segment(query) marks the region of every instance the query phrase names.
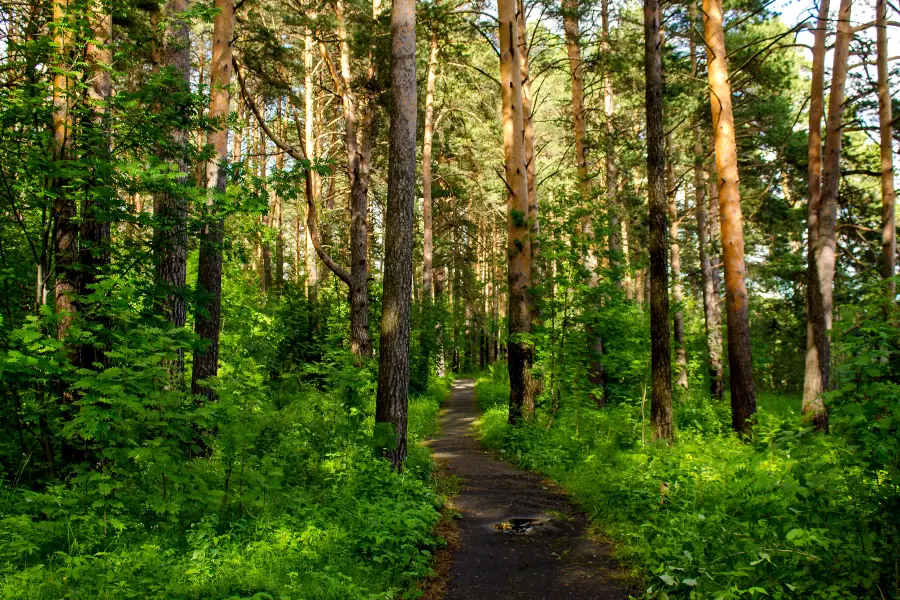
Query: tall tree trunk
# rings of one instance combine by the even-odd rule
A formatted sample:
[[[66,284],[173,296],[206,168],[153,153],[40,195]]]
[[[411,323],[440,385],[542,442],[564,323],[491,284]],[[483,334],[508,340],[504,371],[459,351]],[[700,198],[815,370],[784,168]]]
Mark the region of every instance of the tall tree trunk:
[[[423,183],[423,236],[424,240],[423,257],[423,291],[425,304],[430,305],[433,298],[433,228],[432,185],[432,151],[434,127],[434,95],[437,77],[437,64],[438,52],[437,33],[433,32],[431,37],[426,89],[426,97],[424,122],[422,179]]]
[[[573,129],[575,144],[576,171],[578,179],[578,188],[582,203],[590,203],[592,196],[592,188],[588,175],[586,160],[586,121],[585,117],[583,67],[580,46],[580,34],[579,21],[580,9],[578,0],[563,0],[562,4],[564,29],[571,81]],[[599,393],[591,393],[592,398],[600,407],[606,403],[604,366],[602,361],[603,351],[602,339],[592,326],[587,326],[589,365],[588,363],[588,378],[594,389],[604,390]],[[584,256],[584,265],[588,272],[589,286],[594,289],[599,283],[598,264],[594,250],[594,232],[592,218],[588,215],[583,218],[581,226],[583,235],[587,241],[587,250]]]
[[[613,121],[615,100],[613,92],[609,66],[604,67],[603,82],[605,135],[605,165],[606,201],[609,218],[609,238],[610,265],[619,287],[623,285],[620,274],[620,256],[619,205],[616,197],[617,187],[617,167],[615,159],[614,135],[614,125]],[[604,57],[610,57],[609,26],[609,0],[601,0],[601,51]]]
[[[894,187],[893,155],[892,136],[893,132],[892,117],[892,104],[888,74],[887,21],[887,0],[876,0],[876,27],[877,65],[881,171],[882,213],[882,276],[888,280],[886,306],[888,311],[892,310],[895,300],[896,286],[893,280],[896,270],[896,241],[895,208],[896,199]]]
[[[158,307],[166,319],[178,328],[184,327],[186,320],[185,286],[188,237],[187,224],[187,199],[183,190],[189,185],[190,162],[181,156],[178,161],[179,171],[183,173],[176,182],[178,189],[156,196],[155,216],[157,223],[154,233],[154,257],[156,264],[156,282],[166,295]],[[176,70],[181,77],[182,93],[188,93],[190,89],[190,31],[188,22],[184,15],[188,8],[188,0],[169,0],[165,8],[170,24],[164,34],[161,63]],[[172,135],[172,142],[180,153],[189,140],[189,132],[178,128]],[[183,350],[178,350],[177,373],[182,373],[184,369]]]
[[[335,79],[341,90],[345,127],[345,141],[348,157],[348,174],[350,190],[350,257],[351,261],[349,286],[351,317],[351,352],[360,357],[371,356],[371,344],[368,321],[367,268],[367,240],[369,167],[368,160],[371,153],[371,121],[365,109],[360,118],[357,111],[357,98],[354,92],[350,64],[350,39],[346,29],[344,0],[336,0],[336,10],[340,51],[340,79]]]
[[[695,123],[692,128],[693,142],[695,210],[697,223],[700,270],[704,309],[704,319],[708,357],[708,371],[710,391],[713,398],[721,399],[724,394],[722,355],[722,336],[719,306],[720,302],[717,282],[713,272],[710,256],[706,191],[708,175],[704,166],[705,147],[702,141],[700,123]],[[699,77],[698,59],[695,38],[691,34],[690,41],[690,56],[692,73],[695,78]],[[697,4],[692,1],[689,6],[690,21],[693,25],[697,20]]]
[[[81,213],[81,223],[79,235],[79,265],[78,292],[80,300],[92,293],[99,276],[110,261],[110,222],[103,214],[110,208],[98,206],[106,198],[112,196],[108,189],[108,175],[105,170],[110,168],[110,151],[108,101],[112,94],[112,81],[110,71],[112,56],[110,45],[112,38],[112,15],[102,2],[92,6],[88,17],[91,21],[91,37],[86,46],[86,66],[90,77],[87,92],[88,108],[82,128],[81,155],[94,159],[94,171],[84,190]],[[97,341],[79,346],[75,363],[82,368],[94,368],[95,364],[106,363],[105,353],[101,344]]]
[[[277,290],[282,287],[284,279],[284,245],[283,222],[283,202],[277,187],[273,186],[274,198],[274,219],[276,240],[274,266],[273,283]],[[284,126],[282,110],[282,98],[279,97],[277,107],[277,126],[280,137],[284,138]],[[275,168],[278,173],[284,169],[285,155],[280,149],[276,149],[275,164]]]
[[[628,215],[624,213],[620,223],[621,232],[622,254],[624,261],[624,273],[623,282],[626,300],[630,301],[634,301],[634,284],[630,259],[630,243],[629,238]]]
[[[684,330],[683,313],[681,307],[683,300],[683,291],[681,283],[680,246],[678,242],[679,226],[676,198],[677,192],[673,167],[674,151],[671,133],[666,138],[667,150],[666,172],[667,190],[667,210],[669,222],[669,245],[672,274],[672,298],[676,306],[673,316],[674,337],[677,371],[677,384],[684,389],[688,389],[687,359]]]
[[[267,238],[274,222],[274,196],[268,204],[266,215],[262,219],[263,228],[260,249],[260,288],[263,293],[268,293],[273,287],[271,248]],[[265,133],[261,126],[258,131],[257,170],[257,175],[262,183],[263,189],[267,187],[266,182],[268,163],[268,151]],[[265,99],[261,99],[262,113],[265,116],[266,108]]]
[[[816,226],[815,243],[811,256],[814,262],[810,266],[810,283],[808,291],[808,322],[812,329],[808,342],[802,415],[818,429],[827,430],[828,416],[823,395],[829,384],[830,368],[830,334],[833,310],[833,283],[835,274],[837,207],[840,178],[841,130],[849,48],[853,34],[850,26],[851,0],[841,0],[839,12],[827,116],[820,198],[815,215],[810,213],[809,228]]]
[[[525,157],[527,169],[528,201],[528,214],[531,260],[531,285],[533,289],[540,285],[537,258],[539,254],[539,235],[540,231],[539,216],[539,205],[536,190],[536,159],[534,151],[534,126],[533,103],[530,74],[530,62],[524,0],[517,0],[517,32],[519,51],[520,74],[522,82],[522,96]],[[529,299],[532,303],[531,310],[531,319],[537,323],[540,318],[540,312],[536,302],[536,298],[533,293]],[[534,393],[538,393],[539,385],[538,381],[531,381],[538,386]]]
[[[816,316],[821,312],[818,306],[818,282],[815,256],[818,243],[818,221],[821,202],[822,154],[821,126],[824,115],[824,85],[827,32],[830,0],[820,0],[819,11],[814,37],[809,118],[808,149],[807,262],[807,346],[805,360],[804,392],[802,407],[803,413],[812,415],[817,427],[823,429],[828,426],[822,397],[824,383],[817,332],[818,328]]]
[[[531,255],[528,219],[528,183],[524,136],[524,121],[516,7],[516,0],[498,0],[498,6],[503,137],[505,164],[505,178],[509,193],[507,199],[508,227],[509,332],[508,349],[508,367],[510,379],[509,422],[514,423],[532,417],[534,402],[529,377],[532,355],[530,343],[521,337],[531,332],[530,307],[528,297],[531,280]]]
[[[57,336],[60,341],[66,338],[76,311],[76,299],[78,288],[78,227],[76,219],[77,205],[68,181],[58,177],[54,184],[58,194],[54,200],[53,212],[55,223],[54,245],[56,281],[54,291],[56,311],[61,315],[57,322]],[[53,0],[53,33],[59,64],[53,78],[53,94],[54,110],[53,119],[54,159],[59,162],[68,160],[72,143],[72,117],[70,112],[73,90],[69,90],[72,83],[67,75],[71,68],[70,61],[72,49],[68,0]]]
[[[197,288],[200,298],[200,306],[195,319],[195,331],[205,347],[195,352],[192,373],[192,393],[204,396],[212,402],[216,399],[215,391],[201,382],[217,375],[221,318],[222,246],[224,230],[224,218],[219,215],[217,198],[225,195],[227,182],[226,171],[228,156],[228,134],[227,121],[230,98],[229,89],[232,71],[232,43],[234,35],[235,10],[233,0],[215,0],[215,6],[221,11],[214,17],[212,62],[210,68],[210,85],[211,91],[209,118],[221,125],[219,129],[208,134],[207,142],[215,149],[215,157],[207,163],[207,202],[203,226],[200,233],[200,249]]]
[[[409,377],[410,309],[412,284],[413,219],[415,199],[416,167],[416,124],[417,94],[415,44],[415,0],[393,0],[391,18],[391,109],[387,212],[385,218],[385,264],[379,361],[379,375],[376,406],[376,422],[393,424],[396,446],[388,451],[393,467],[399,470],[406,456]]]
[[[725,281],[732,420],[733,429],[742,434],[750,434],[752,426],[752,419],[756,411],[756,402],[752,366],[743,236],[736,146],[730,84],[727,65],[721,0],[703,0],[704,23],[714,136],[720,211]]]
[[[649,239],[651,338],[651,417],[652,439],[671,441],[674,437],[672,402],[667,254],[667,212],[665,170],[665,145],[663,119],[663,101],[661,47],[661,12],[658,0],[644,0],[644,22],[646,97],[647,153],[650,224]]]
[[[313,79],[313,73],[314,65],[313,61],[314,45],[312,29],[308,27],[305,32],[304,41],[304,137],[306,158],[313,164],[317,158],[317,117],[315,109],[315,99]],[[315,315],[318,302],[318,292],[320,276],[318,262],[311,232],[307,226],[305,230],[306,286],[307,298],[312,316],[311,321],[311,329],[315,329],[316,323]],[[315,170],[309,169],[305,175],[311,180],[307,187],[307,203],[318,207],[321,194],[321,181]],[[313,12],[309,12],[309,16],[313,21],[317,15]]]

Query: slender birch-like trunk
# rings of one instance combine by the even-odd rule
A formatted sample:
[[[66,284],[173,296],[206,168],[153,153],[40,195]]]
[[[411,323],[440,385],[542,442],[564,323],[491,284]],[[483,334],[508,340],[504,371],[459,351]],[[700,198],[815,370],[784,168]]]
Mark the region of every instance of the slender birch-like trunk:
[[[888,74],[887,21],[887,0],[876,0],[876,45],[877,81],[879,112],[882,208],[882,276],[889,281],[887,285],[887,299],[886,306],[888,311],[892,310],[896,294],[896,286],[892,279],[896,272],[896,236],[895,213],[896,196],[894,188],[892,104]]]

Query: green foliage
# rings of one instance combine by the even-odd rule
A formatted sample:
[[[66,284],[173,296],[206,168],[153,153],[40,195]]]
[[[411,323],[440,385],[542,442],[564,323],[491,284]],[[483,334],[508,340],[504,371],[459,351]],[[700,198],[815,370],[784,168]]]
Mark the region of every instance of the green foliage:
[[[403,473],[397,473],[374,453],[374,364],[359,369],[345,350],[330,350],[317,372],[309,362],[302,368],[284,352],[281,340],[304,335],[306,320],[297,321],[286,307],[298,305],[287,289],[281,298],[265,297],[234,266],[226,264],[221,369],[217,380],[218,402],[198,405],[172,370],[178,350],[194,346],[193,337],[134,309],[142,303],[137,279],[107,278],[97,284],[95,308],[103,318],[87,328],[72,326],[81,343],[104,339],[107,364],[95,370],[73,369],[64,346],[45,334],[56,317],[49,310],[7,333],[8,342],[0,355],[0,371],[6,396],[18,403],[14,414],[29,437],[46,430],[54,454],[67,445],[78,459],[65,478],[50,478],[30,439],[5,439],[0,473],[0,598],[202,598],[213,597],[384,598],[410,591],[429,570],[431,552],[442,542],[432,534],[441,501],[431,482],[432,462],[429,451],[415,442],[436,431],[439,402],[447,394],[447,380],[434,379],[423,393],[412,396],[409,416],[410,452]],[[60,416],[50,390],[64,381],[76,398]]]
[[[677,443],[671,447],[649,441],[649,399],[643,408],[638,397],[598,411],[583,395],[567,395],[548,430],[548,413],[541,414],[536,422],[515,428],[507,426],[505,399],[508,389],[500,377],[483,377],[476,386],[477,400],[485,411],[481,424],[482,440],[519,465],[545,474],[567,486],[588,513],[619,545],[619,556],[646,580],[645,598],[746,598],[764,596],[776,598],[852,598],[897,597],[894,581],[898,543],[898,466],[895,383],[881,375],[892,368],[879,358],[897,342],[896,332],[872,319],[861,322],[839,347],[857,356],[850,363],[852,372],[869,371],[860,395],[849,383],[834,394],[832,414],[840,435],[820,436],[801,426],[784,397],[764,396],[753,443],[744,443],[728,432],[730,417],[726,406],[713,404],[695,394],[676,404]]]

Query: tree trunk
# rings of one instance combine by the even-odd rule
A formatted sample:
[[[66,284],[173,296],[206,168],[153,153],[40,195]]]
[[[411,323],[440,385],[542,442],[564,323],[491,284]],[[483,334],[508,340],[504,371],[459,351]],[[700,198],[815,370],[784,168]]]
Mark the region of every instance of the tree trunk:
[[[527,169],[528,217],[531,259],[531,288],[539,286],[539,273],[537,259],[540,250],[539,243],[540,226],[539,221],[539,205],[536,190],[536,160],[534,152],[534,123],[532,90],[531,89],[529,48],[527,34],[524,0],[517,0],[517,28],[519,52],[520,75],[522,82],[522,98],[525,157]],[[533,293],[529,299],[531,303],[531,318],[537,324],[540,318],[540,311]],[[538,386],[533,393],[537,394],[540,387],[539,382],[533,380],[531,384]]]
[[[78,226],[75,218],[77,209],[75,197],[66,179],[57,179],[54,183],[57,193],[53,208],[55,223],[54,245],[56,281],[54,291],[56,311],[60,316],[57,322],[57,336],[60,341],[66,338],[76,312],[76,299],[78,288]],[[70,69],[71,37],[68,28],[68,0],[53,0],[54,38],[59,64],[53,78],[53,92],[54,112],[53,117],[54,159],[62,162],[69,158],[72,133],[72,118],[69,110],[71,101],[70,80],[67,75]]]
[[[275,249],[273,276],[273,284],[277,291],[281,288],[284,278],[284,247],[283,224],[283,202],[277,186],[273,186],[274,200]],[[280,96],[277,101],[276,117],[277,121],[276,126],[280,137],[284,138],[284,124],[282,110],[282,100]],[[284,169],[285,155],[284,151],[276,148],[275,161],[275,169],[278,173]]]
[[[834,55],[824,149],[824,158],[821,152],[821,139],[813,140],[820,130],[824,98],[824,75],[825,29],[828,13],[820,11],[815,43],[812,96],[818,104],[810,109],[810,140],[809,144],[810,196],[808,211],[809,257],[807,299],[807,318],[808,332],[802,412],[804,418],[820,430],[828,430],[828,415],[823,396],[829,384],[830,368],[830,345],[829,334],[832,322],[833,298],[833,283],[835,267],[837,206],[840,176],[841,128],[849,46],[852,35],[850,24],[851,2],[842,0],[840,5]]]
[[[108,186],[107,176],[102,170],[110,161],[110,134],[107,103],[112,94],[112,81],[110,70],[112,63],[112,53],[110,46],[112,39],[112,15],[105,6],[98,5],[91,8],[90,14],[92,35],[86,46],[86,62],[89,79],[87,94],[89,106],[82,131],[89,132],[82,141],[84,145],[81,156],[93,158],[100,168],[86,184],[83,195],[79,241],[79,259],[78,295],[81,300],[93,292],[99,276],[110,262],[110,223],[103,213],[110,207],[97,207],[103,199],[112,195],[102,190]],[[105,353],[101,344],[96,342],[80,345],[76,353],[76,364],[82,368],[94,368],[95,364],[106,363]]]
[[[393,0],[391,18],[391,103],[388,195],[385,222],[385,271],[384,275],[378,386],[376,408],[376,422],[393,424],[396,442],[388,454],[395,469],[400,470],[407,451],[407,430],[409,371],[410,313],[412,280],[413,219],[415,199],[416,169],[416,124],[417,94],[415,44],[415,0]]]
[[[616,198],[617,184],[617,167],[615,159],[614,135],[614,97],[608,65],[604,70],[603,79],[605,134],[605,165],[606,201],[609,218],[609,241],[610,265],[615,278],[619,286],[623,286],[620,274],[620,255],[619,206]],[[601,51],[605,57],[610,55],[609,28],[609,0],[601,0]]]
[[[154,254],[157,284],[166,295],[158,307],[166,319],[178,328],[184,327],[186,320],[185,286],[188,237],[187,224],[187,200],[184,193],[175,191],[156,196],[155,216],[157,223],[154,233]],[[177,70],[183,82],[182,93],[188,93],[190,84],[190,29],[184,14],[188,8],[188,0],[169,0],[165,9],[170,22],[162,46],[162,63]],[[176,181],[178,188],[186,188],[189,183],[190,164],[185,158],[179,158],[178,169],[185,174]],[[188,132],[180,129],[173,133],[172,142],[179,150],[188,143]],[[180,374],[184,369],[183,351],[179,350],[177,370]]]
[[[671,370],[667,254],[667,213],[665,170],[665,146],[663,120],[663,101],[661,51],[661,12],[658,0],[644,0],[644,23],[646,96],[647,152],[649,202],[650,221],[649,230],[651,341],[651,368],[652,380],[651,403],[651,416],[652,440],[661,439],[670,442],[674,437],[672,405]]]
[[[368,161],[371,151],[371,121],[367,120],[367,111],[363,110],[362,123],[358,120],[356,94],[351,90],[353,85],[350,64],[350,42],[345,23],[345,0],[337,0],[336,7],[340,53],[340,85],[345,125],[345,141],[348,157],[348,173],[350,189],[350,252],[351,258],[349,287],[351,316],[351,352],[360,357],[371,356],[371,344],[368,321],[367,268],[367,256],[368,188],[369,182]]]
[[[626,300],[630,301],[634,301],[634,285],[630,260],[630,247],[628,221],[628,215],[624,214],[620,224],[621,232],[622,254],[624,261],[624,274],[623,281]]]
[[[582,203],[591,202],[592,188],[588,175],[586,160],[586,121],[585,117],[583,67],[580,47],[579,8],[578,0],[563,0],[562,4],[564,29],[571,81],[572,99],[571,105],[575,146],[576,171],[578,179],[578,188]],[[588,346],[588,378],[594,389],[605,390],[605,374],[602,360],[603,350],[602,340],[593,327],[587,326]],[[587,241],[587,249],[584,256],[584,265],[589,274],[589,286],[594,288],[599,284],[598,264],[594,250],[594,232],[592,218],[588,215],[583,218],[581,226],[583,235]],[[606,395],[604,391],[599,394],[591,392],[591,397],[598,406],[606,405]]]
[[[666,139],[667,149],[666,173],[667,189],[667,208],[669,223],[669,245],[672,274],[672,298],[676,306],[673,316],[674,339],[677,370],[677,384],[684,389],[688,389],[687,359],[684,332],[683,313],[681,307],[683,300],[683,291],[681,283],[680,246],[678,242],[679,230],[678,214],[676,200],[677,192],[673,167],[674,153],[671,133]]]
[[[215,6],[221,11],[214,17],[212,62],[210,68],[210,85],[211,91],[209,119],[222,125],[219,129],[208,134],[208,142],[215,149],[215,157],[207,163],[207,202],[203,226],[200,233],[200,253],[199,257],[197,291],[200,298],[200,306],[195,319],[195,331],[205,347],[195,352],[192,375],[192,393],[204,396],[212,402],[216,399],[215,391],[201,382],[217,375],[218,366],[220,320],[221,316],[222,246],[225,219],[219,216],[217,199],[226,193],[226,170],[228,158],[228,134],[227,121],[230,97],[229,89],[232,71],[232,48],[235,15],[233,0],[215,0]]]
[[[507,197],[508,235],[509,338],[508,343],[508,367],[510,379],[509,422],[515,423],[532,417],[533,410],[532,386],[528,385],[532,353],[530,343],[522,338],[531,332],[531,322],[528,297],[531,277],[531,255],[528,219],[528,183],[524,136],[524,121],[516,9],[516,0],[499,0],[498,5],[503,138],[505,163],[505,178],[509,193]]]
[[[708,177],[704,164],[705,147],[702,141],[699,122],[692,126],[693,141],[695,209],[697,224],[701,283],[704,307],[704,319],[708,356],[708,374],[711,397],[721,399],[724,394],[722,355],[722,336],[719,306],[720,302],[717,281],[714,274],[710,258],[709,237],[708,233],[706,188]],[[690,56],[692,73],[695,78],[699,77],[696,43],[693,34],[690,38]],[[690,21],[693,25],[697,19],[697,4],[691,1],[689,8]]]
[[[876,0],[876,32],[879,115],[882,205],[882,276],[889,281],[887,285],[887,312],[891,311],[895,302],[896,288],[893,278],[896,271],[896,254],[895,197],[894,182],[892,134],[892,104],[888,74],[887,22],[887,0]]]
[[[745,435],[751,432],[753,415],[757,412],[752,366],[744,251],[737,157],[730,85],[727,65],[721,0],[703,0],[704,24],[714,137],[724,263],[732,419],[733,430]]]
[[[304,89],[305,113],[304,117],[305,151],[306,156],[310,163],[315,163],[317,156],[317,148],[316,139],[318,134],[313,80],[313,61],[314,43],[311,28],[306,28],[304,40]],[[312,316],[310,321],[311,329],[315,329],[316,323],[315,315],[318,302],[318,292],[320,276],[319,271],[319,266],[310,230],[307,226],[305,232],[306,286],[309,309]],[[321,194],[321,181],[315,170],[309,169],[306,174],[310,180],[310,185],[306,186],[308,196],[307,203],[318,207]],[[315,19],[315,13],[310,13],[310,19]]]
[[[433,225],[432,188],[432,150],[434,127],[434,95],[437,77],[437,66],[438,50],[437,33],[433,32],[431,37],[427,79],[423,142],[423,164],[422,168],[423,194],[423,236],[424,240],[423,257],[423,291],[425,303],[430,305],[433,298]]]

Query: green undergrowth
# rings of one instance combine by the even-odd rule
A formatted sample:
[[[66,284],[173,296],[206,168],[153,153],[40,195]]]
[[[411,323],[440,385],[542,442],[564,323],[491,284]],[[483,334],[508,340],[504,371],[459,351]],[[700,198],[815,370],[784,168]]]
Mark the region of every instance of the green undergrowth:
[[[745,444],[728,431],[730,416],[727,405],[689,396],[676,402],[677,442],[671,446],[649,442],[649,398],[642,409],[640,398],[598,410],[586,401],[566,394],[548,430],[549,409],[539,402],[537,421],[514,428],[507,425],[508,385],[502,364],[491,375],[480,378],[476,387],[477,400],[484,413],[480,424],[483,441],[516,465],[547,475],[567,488],[599,527],[616,542],[618,557],[643,575],[645,598],[897,598],[898,538],[895,455],[879,457],[862,446],[863,437],[852,435],[853,409],[845,416],[834,412],[835,431],[844,426],[846,434],[817,435],[804,428],[791,405],[799,405],[799,399],[763,395],[754,440]],[[880,437],[883,451],[897,447]],[[895,425],[888,425],[887,435],[896,435]],[[892,416],[883,412],[877,426]]]
[[[133,450],[134,471],[97,481],[59,482],[38,491],[16,486],[12,473],[0,496],[0,598],[172,598],[385,599],[417,597],[416,583],[430,571],[431,552],[443,543],[433,533],[443,499],[434,486],[431,452],[415,442],[436,431],[439,406],[450,386],[446,380],[433,381],[428,390],[411,398],[409,455],[404,472],[397,475],[378,454],[373,427],[373,372],[358,373],[355,388],[327,389],[285,380],[261,394],[231,397],[223,390],[220,403],[231,411],[235,429],[221,428],[206,457],[196,458],[179,474],[164,478],[157,467],[165,457]]]

